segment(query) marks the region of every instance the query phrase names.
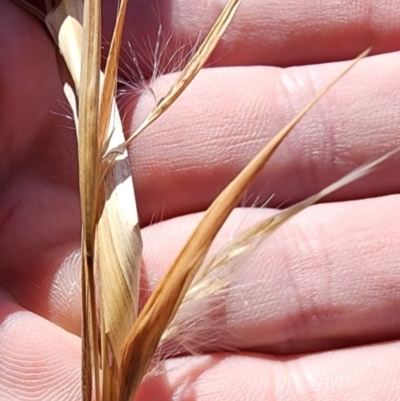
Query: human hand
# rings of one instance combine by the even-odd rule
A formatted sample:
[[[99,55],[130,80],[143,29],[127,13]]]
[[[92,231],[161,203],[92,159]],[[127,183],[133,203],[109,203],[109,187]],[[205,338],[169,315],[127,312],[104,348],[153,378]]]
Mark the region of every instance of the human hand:
[[[283,145],[249,192],[262,202],[274,194],[271,207],[305,198],[362,163],[375,158],[399,145],[400,88],[399,71],[399,47],[400,8],[387,1],[364,3],[361,9],[351,4],[320,5],[317,1],[274,3],[246,0],[212,60],[212,69],[204,70],[168,113],[135,141],[130,150],[145,247],[143,258],[149,282],[153,282],[166,269],[209,203],[275,132],[344,66],[336,61],[353,57],[372,44],[376,56],[364,60],[314,108]],[[397,156],[373,173],[329,198],[331,202],[311,207],[269,238],[247,260],[224,300],[226,313],[218,346],[239,349],[235,354],[219,353],[166,361],[169,373],[146,381],[137,399],[170,400],[179,393],[182,399],[213,400],[239,398],[270,399],[345,399],[358,400],[395,399],[399,389],[399,284],[398,171],[400,160]],[[51,40],[38,22],[7,0],[0,4],[0,19],[2,103],[0,107],[2,194],[0,202],[1,299],[0,304],[0,400],[80,400],[80,338],[79,252],[80,222],[75,134],[65,116],[66,110]],[[157,2],[159,15],[175,36],[190,37],[194,43],[200,30],[214,21],[225,2]],[[156,36],[158,18],[133,1],[127,23],[127,39]],[[128,92],[122,99],[127,129],[137,124],[154,104],[146,91],[139,96]],[[262,219],[268,210],[237,209],[220,235],[220,244],[240,227]],[[154,84],[156,94],[171,82],[171,76],[160,77]],[[106,33],[113,18],[106,9]],[[149,226],[154,215],[165,222]],[[127,54],[124,61],[135,67]],[[148,3],[156,10],[156,1]]]

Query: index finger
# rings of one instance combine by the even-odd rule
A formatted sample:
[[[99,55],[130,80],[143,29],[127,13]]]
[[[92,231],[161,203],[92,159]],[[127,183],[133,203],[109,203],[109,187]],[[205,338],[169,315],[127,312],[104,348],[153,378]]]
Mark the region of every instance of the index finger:
[[[400,3],[387,0],[368,0],[361,2],[323,2],[316,0],[274,2],[262,0],[243,0],[236,17],[210,61],[212,66],[241,65],[275,65],[280,66],[301,65],[343,60],[354,57],[371,45],[375,54],[400,50]],[[196,43],[200,43],[228,0],[188,0],[184,2],[176,0],[154,0],[143,2],[137,0],[130,2],[126,25],[124,61],[130,69],[137,70],[130,51],[139,52],[139,64],[145,75],[151,76],[158,49],[158,58],[163,53],[161,60],[156,60],[164,64],[156,66],[164,73],[179,67],[179,58],[191,50]],[[115,19],[116,1],[104,2],[104,18],[105,36],[109,41]],[[171,59],[178,51],[178,55],[171,64]],[[186,45],[186,49],[178,50]]]

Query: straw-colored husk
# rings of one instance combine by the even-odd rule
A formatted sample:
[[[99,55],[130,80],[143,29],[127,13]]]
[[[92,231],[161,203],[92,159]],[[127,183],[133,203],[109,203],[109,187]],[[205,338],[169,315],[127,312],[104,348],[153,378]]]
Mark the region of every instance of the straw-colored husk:
[[[99,273],[101,314],[101,353],[103,360],[103,401],[111,397],[111,387],[112,373],[111,364],[118,366],[120,362],[120,352],[127,333],[134,323],[137,314],[140,262],[142,245],[138,223],[132,177],[127,152],[123,152],[110,164],[100,164],[102,154],[108,150],[125,143],[121,121],[114,98],[116,82],[116,62],[119,52],[113,49],[113,56],[108,60],[106,72],[111,79],[100,74],[99,63],[96,66],[103,92],[101,100],[98,94],[97,103],[100,107],[99,117],[95,124],[97,143],[96,164],[101,168],[96,190],[99,198],[97,202],[95,251],[96,259],[96,267]],[[74,82],[75,88],[81,102],[81,74],[83,31],[80,21],[82,20],[82,7],[76,1],[66,0],[47,16],[47,21],[65,59]],[[79,125],[75,98],[70,88],[66,85],[65,90],[76,120]],[[117,47],[122,37],[116,37],[111,48]],[[99,363],[95,362],[93,371],[99,372]],[[79,146],[82,146],[78,135]]]

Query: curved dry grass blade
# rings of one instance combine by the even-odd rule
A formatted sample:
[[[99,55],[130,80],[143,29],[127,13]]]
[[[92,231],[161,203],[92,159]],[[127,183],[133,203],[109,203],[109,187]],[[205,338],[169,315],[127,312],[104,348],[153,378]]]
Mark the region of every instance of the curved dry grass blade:
[[[153,110],[136,130],[126,141],[124,145],[115,148],[106,154],[106,157],[112,159],[117,154],[123,152],[130,143],[141,133],[164,113],[176,100],[183,92],[203,67],[214,50],[222,36],[232,20],[238,9],[242,0],[229,0],[229,1],[213,26],[208,34],[202,44],[179,76],[177,80],[164,97],[159,100]]]
[[[288,220],[308,207],[318,202],[325,197],[371,172],[371,170],[387,160],[391,157],[400,152],[400,146],[377,159],[365,165],[359,167],[317,193],[302,201],[294,205],[256,225],[242,234],[236,237],[230,244],[230,248],[224,257],[219,261],[218,265],[224,264],[229,260],[244,252],[251,242],[258,238],[263,239],[271,234],[280,227]]]
[[[103,86],[100,107],[99,136],[101,143],[103,143],[108,129],[113,101],[115,93],[117,81],[118,63],[121,45],[124,24],[127,10],[128,0],[122,0],[119,7],[116,23],[114,30],[106,65],[104,76],[104,84]]]
[[[100,400],[99,359],[96,307],[95,282],[94,264],[95,252],[95,237],[98,212],[98,194],[100,179],[100,154],[97,133],[100,90],[100,70],[101,28],[100,24],[101,18],[101,5],[99,0],[88,0],[84,2],[83,25],[83,45],[82,52],[81,87],[79,97],[79,115],[78,138],[79,180],[82,222],[82,268],[83,282],[86,286],[87,297],[83,294],[84,317],[83,321],[84,333],[87,329],[90,333],[88,344],[86,336],[84,338],[83,351],[83,369],[87,378],[89,369],[94,371],[96,399]],[[90,401],[88,388],[84,386],[84,401]],[[86,366],[88,352],[91,356],[92,367]],[[88,329],[84,327],[90,325]]]
[[[178,256],[149,299],[128,336],[124,346],[119,387],[119,401],[128,401],[135,393],[149,365],[164,332],[174,317],[185,295],[200,267],[211,244],[219,230],[233,209],[238,203],[249,186],[284,139],[293,128],[310,109],[326,92],[333,85],[363,57],[370,51],[366,50],[355,60],[336,78],[322,91],[288,124],[277,134],[225,189],[212,204]]]
[[[82,25],[83,13],[83,2],[72,0],[65,0],[60,3],[58,7],[50,11],[47,15],[45,20],[48,28],[63,57],[75,85],[75,89],[79,92],[80,87],[82,55],[83,31]]]

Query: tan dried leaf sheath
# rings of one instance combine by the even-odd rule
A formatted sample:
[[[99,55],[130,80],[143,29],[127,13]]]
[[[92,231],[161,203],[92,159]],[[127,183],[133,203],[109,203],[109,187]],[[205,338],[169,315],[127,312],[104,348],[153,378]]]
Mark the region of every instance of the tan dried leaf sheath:
[[[103,153],[124,143],[124,138],[121,121],[114,98],[115,76],[111,78],[109,85],[96,64],[101,86],[108,89],[108,99],[103,95],[101,106],[106,109],[101,115],[108,111],[108,117],[101,119],[102,126],[96,121],[95,127],[100,137],[97,145],[96,162],[102,169],[98,172],[103,179],[97,178],[97,191],[99,199],[96,210],[96,235],[95,244],[96,268],[99,273],[101,326],[101,353],[103,360],[103,384],[103,401],[111,397],[111,381],[117,372],[116,368],[111,373],[111,364],[119,367],[121,350],[124,341],[137,316],[139,274],[142,245],[136,208],[133,183],[127,152],[121,152],[111,165],[101,165],[100,161]],[[50,27],[69,68],[79,100],[82,91],[81,82],[82,45],[83,31],[81,24],[83,10],[79,2],[68,0],[47,15],[47,23]],[[71,90],[66,87],[66,93],[77,121],[76,102]],[[93,370],[99,372],[99,362],[93,366]],[[84,175],[86,170],[80,165]],[[89,390],[85,397],[89,399]],[[89,380],[87,372],[85,380]],[[97,98],[97,104],[101,104]]]

